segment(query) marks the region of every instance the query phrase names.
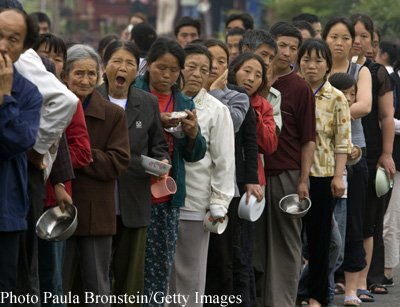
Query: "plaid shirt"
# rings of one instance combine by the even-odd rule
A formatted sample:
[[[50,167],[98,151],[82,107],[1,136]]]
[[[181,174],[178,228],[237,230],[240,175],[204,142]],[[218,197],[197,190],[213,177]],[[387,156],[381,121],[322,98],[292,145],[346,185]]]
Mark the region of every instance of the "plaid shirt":
[[[317,134],[313,164],[310,172],[310,176],[319,177],[326,177],[333,176],[335,171],[335,154],[347,154],[351,153],[351,125],[349,105],[343,93],[335,88],[327,81],[326,81],[323,87],[316,93],[315,98],[316,112],[315,110],[316,122],[316,128]]]

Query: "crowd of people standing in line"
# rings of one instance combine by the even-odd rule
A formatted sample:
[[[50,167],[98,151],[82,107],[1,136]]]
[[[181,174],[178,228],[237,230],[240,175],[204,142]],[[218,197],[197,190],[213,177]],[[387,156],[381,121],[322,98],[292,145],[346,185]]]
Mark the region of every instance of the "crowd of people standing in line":
[[[375,302],[375,294],[387,293],[393,282],[393,269],[399,262],[399,234],[400,107],[397,103],[400,92],[398,52],[395,45],[382,41],[369,16],[362,14],[332,18],[322,27],[318,16],[305,14],[293,18],[293,22],[277,22],[268,31],[255,29],[250,14],[234,14],[226,18],[226,43],[213,38],[201,39],[201,22],[187,16],[177,20],[173,38],[159,37],[153,27],[145,22],[136,23],[125,40],[112,33],[101,38],[97,51],[83,42],[67,47],[62,39],[50,33],[51,23],[44,13],[26,14],[18,0],[0,1],[0,79],[2,95],[0,99],[0,243],[4,250],[0,255],[0,292],[40,298],[35,306],[65,306],[44,300],[44,292],[61,297],[68,292],[78,295],[87,292],[106,297],[143,296],[144,300],[135,304],[146,306],[165,306],[154,298],[153,293],[189,295],[186,306],[223,306],[229,296],[234,306],[336,306],[334,294],[344,293],[344,306],[358,306],[363,302]],[[70,238],[62,242],[50,242],[36,238],[35,225],[43,210],[72,203],[78,208],[78,227]],[[149,175],[140,164],[142,154],[172,165],[170,174],[178,186],[175,194],[157,198],[150,193],[150,185],[163,178]],[[279,209],[279,200],[290,193],[311,198],[312,206],[303,219],[290,219]],[[239,199],[245,194],[266,200],[265,210],[256,223],[238,218]],[[393,189],[379,198],[374,187],[377,167],[383,167],[388,180],[395,178]],[[208,211],[216,222],[230,221],[223,234],[203,231],[203,220]],[[185,135],[177,138],[166,129],[179,127]],[[170,118],[173,111],[186,112],[185,119]],[[18,305],[9,296],[4,301],[5,306]],[[195,294],[211,298],[199,303]],[[181,306],[178,301],[166,305]],[[100,305],[111,306],[111,300]]]

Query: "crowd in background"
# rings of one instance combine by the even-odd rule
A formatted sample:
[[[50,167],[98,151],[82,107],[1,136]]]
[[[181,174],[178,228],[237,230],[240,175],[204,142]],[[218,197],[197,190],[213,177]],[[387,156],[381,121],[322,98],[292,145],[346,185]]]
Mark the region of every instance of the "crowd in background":
[[[0,292],[40,298],[30,306],[63,306],[70,303],[44,299],[48,293],[59,298],[68,293],[79,296],[88,293],[111,299],[93,305],[182,306],[182,302],[158,300],[154,295],[188,295],[186,306],[336,306],[335,295],[344,294],[344,306],[359,306],[363,302],[380,301],[374,294],[387,294],[394,283],[393,269],[399,264],[400,228],[400,74],[399,48],[389,40],[384,40],[370,17],[364,14],[331,18],[324,26],[315,14],[299,14],[290,22],[277,22],[268,31],[254,28],[254,20],[249,13],[235,13],[226,17],[224,40],[212,38],[210,1],[180,1],[182,17],[175,20],[178,1],[157,1],[160,14],[154,29],[144,12],[148,1],[135,1],[137,8],[122,33],[99,36],[97,51],[84,40],[67,46],[61,38],[51,33],[51,21],[45,13],[38,12],[27,15],[18,0],[5,0],[0,5],[0,92],[0,268]],[[78,228],[67,241],[51,242],[37,238],[35,231],[36,222],[44,211],[57,205],[63,211],[72,202],[78,210]],[[141,154],[173,165],[169,173],[178,186],[175,194],[158,198],[150,193],[150,186],[166,177],[149,175],[141,165]],[[311,199],[312,206],[303,218],[289,219],[279,207],[279,201],[288,194]],[[265,197],[265,210],[256,222],[240,218],[237,212],[243,194],[248,203],[252,194],[259,202]],[[388,180],[394,179],[394,187],[382,196],[375,191],[377,168],[383,168]],[[203,230],[203,221],[207,213],[219,224],[228,218],[228,226],[222,235]],[[28,304],[13,300],[11,295],[3,300],[5,306]],[[137,297],[135,302],[113,301],[112,296],[122,299],[125,295]],[[185,112],[185,118],[174,118],[172,112]],[[175,128],[183,133],[179,136],[171,133]]]

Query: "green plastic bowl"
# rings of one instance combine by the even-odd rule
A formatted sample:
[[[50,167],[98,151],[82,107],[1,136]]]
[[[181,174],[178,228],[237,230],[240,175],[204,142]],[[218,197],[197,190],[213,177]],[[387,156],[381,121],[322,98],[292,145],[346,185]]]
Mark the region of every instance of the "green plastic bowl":
[[[380,197],[386,194],[389,190],[389,189],[393,187],[393,179],[389,181],[386,175],[385,169],[382,167],[380,167],[377,169],[375,182],[375,188],[377,196]]]

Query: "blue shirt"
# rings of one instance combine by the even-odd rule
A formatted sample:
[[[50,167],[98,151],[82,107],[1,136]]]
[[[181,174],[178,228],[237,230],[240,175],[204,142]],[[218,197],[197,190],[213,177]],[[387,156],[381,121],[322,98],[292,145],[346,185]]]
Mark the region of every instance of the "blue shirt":
[[[14,67],[13,81],[11,93],[11,96],[3,95],[3,103],[0,107],[0,232],[18,231],[25,230],[27,226],[25,218],[27,213],[29,204],[27,192],[27,160],[25,152],[33,147],[39,127],[42,102],[42,96],[35,85],[20,75]]]

